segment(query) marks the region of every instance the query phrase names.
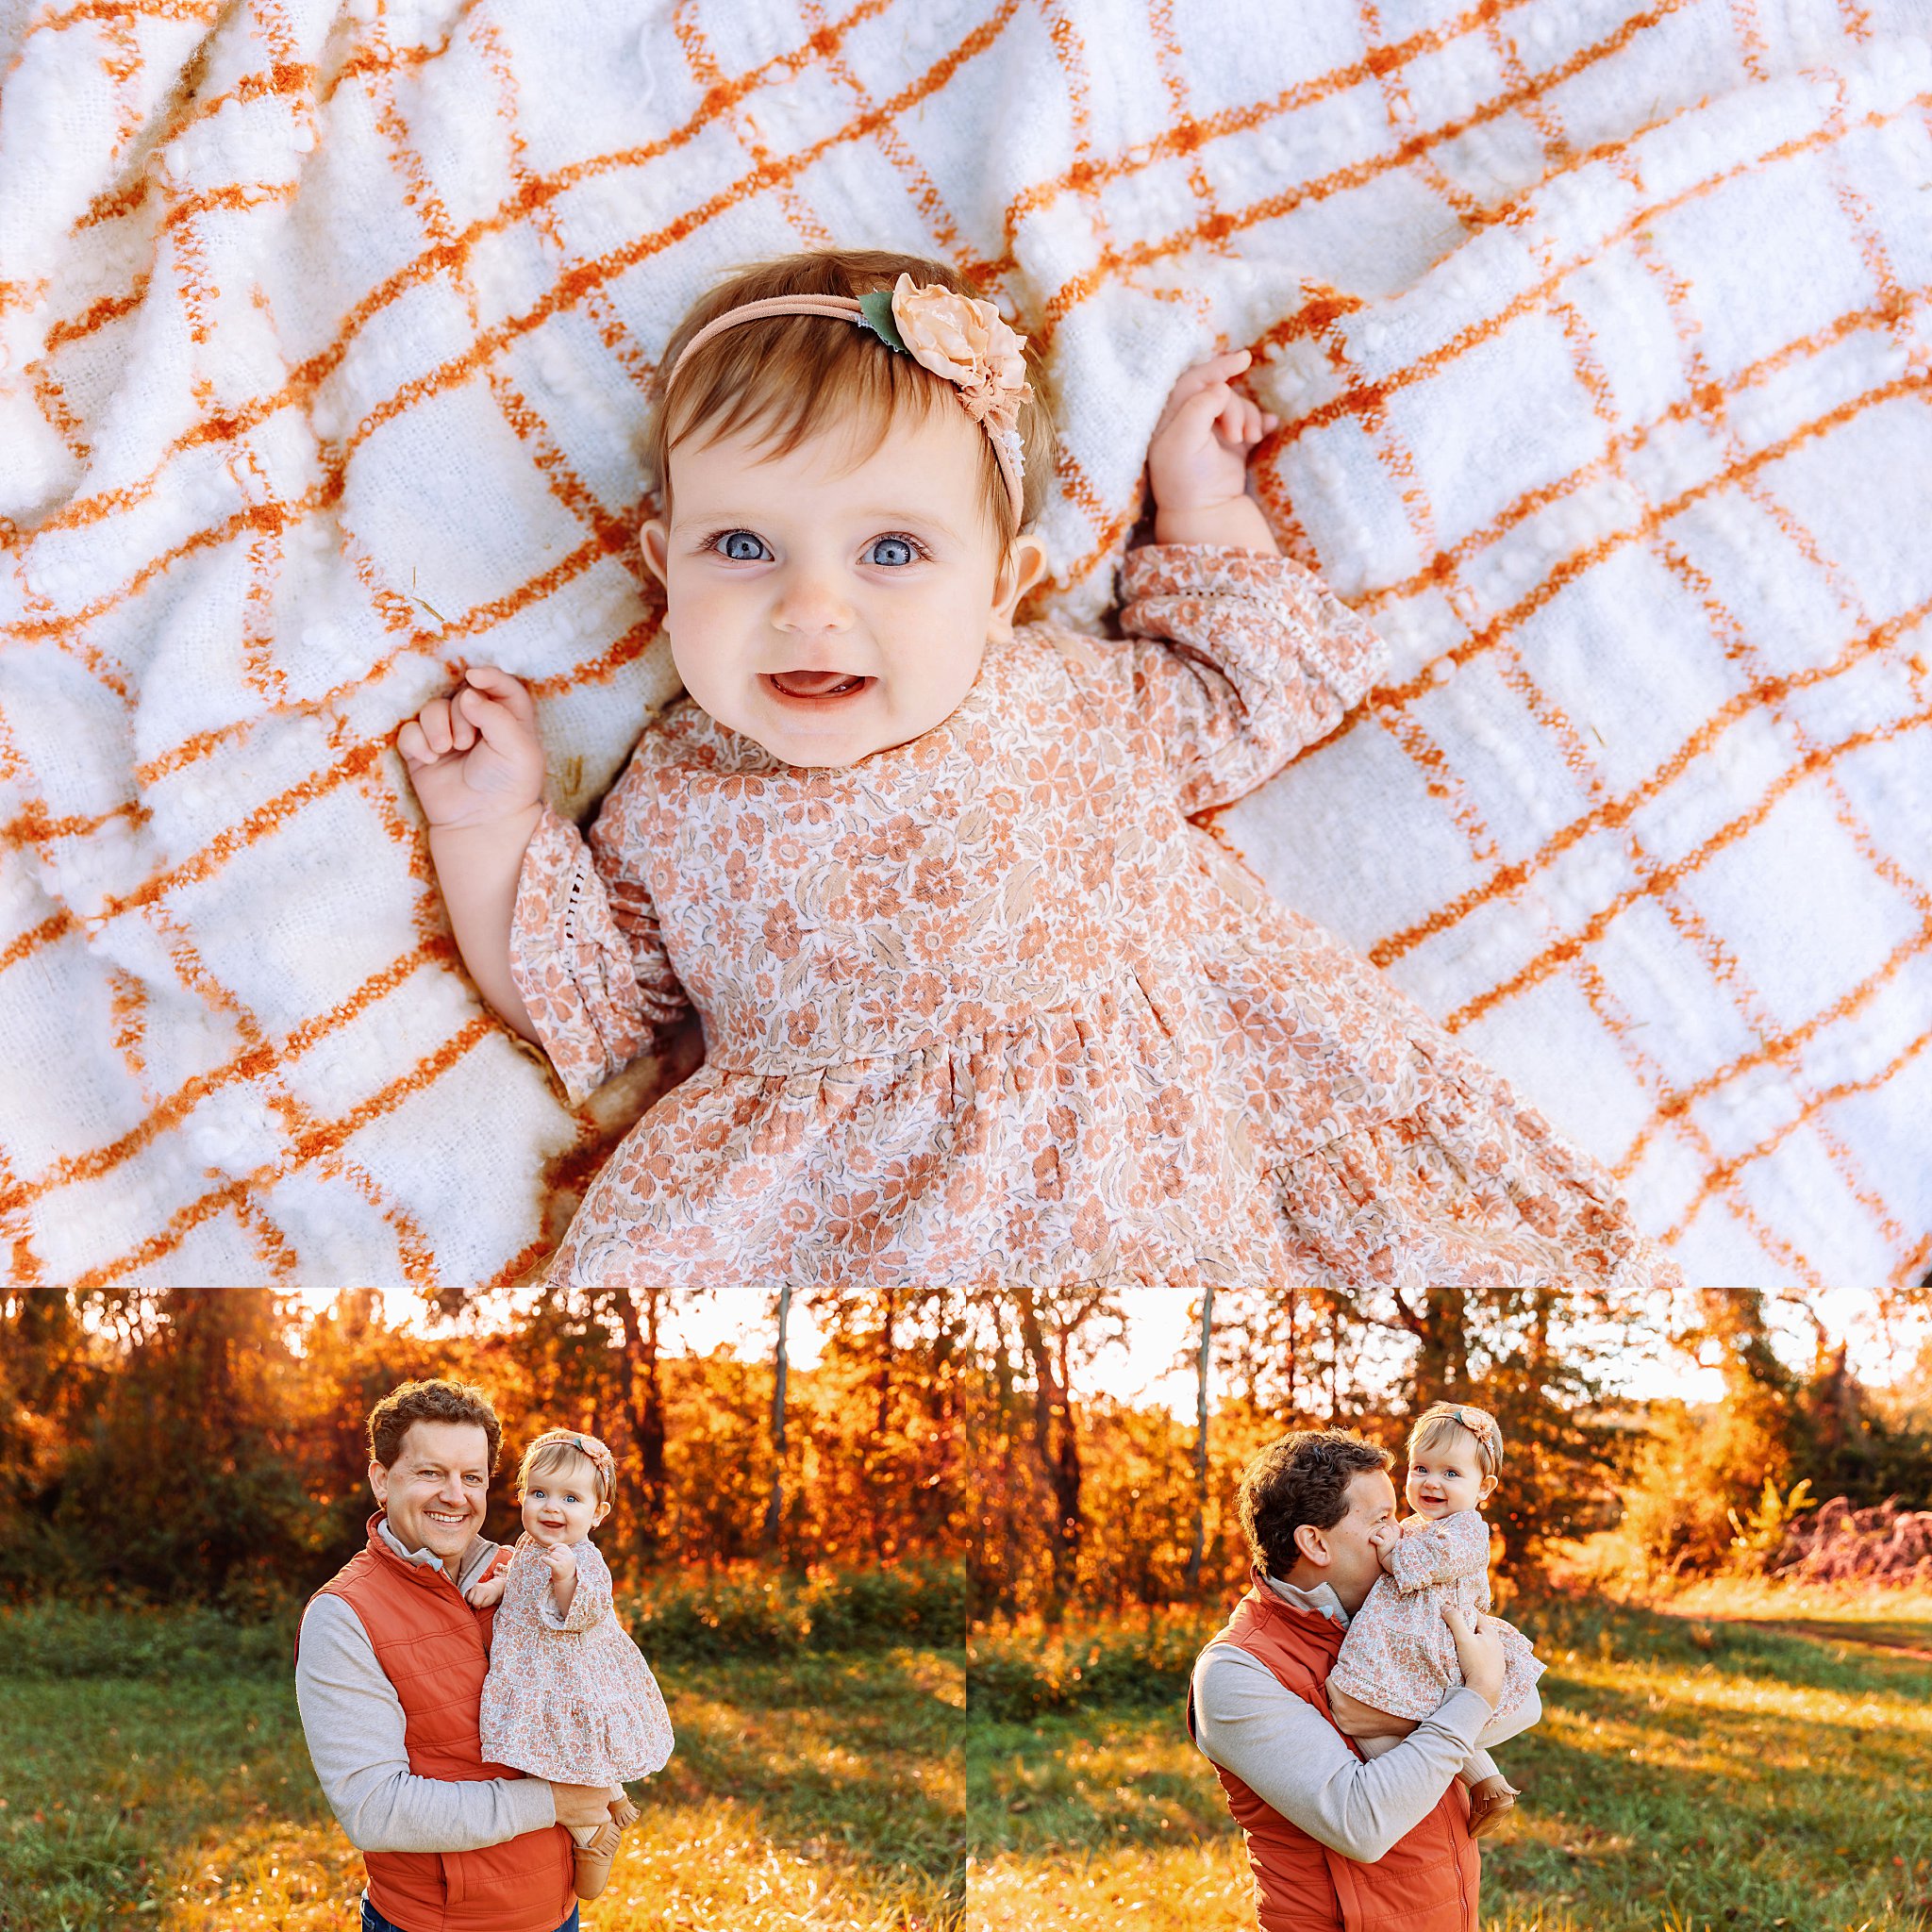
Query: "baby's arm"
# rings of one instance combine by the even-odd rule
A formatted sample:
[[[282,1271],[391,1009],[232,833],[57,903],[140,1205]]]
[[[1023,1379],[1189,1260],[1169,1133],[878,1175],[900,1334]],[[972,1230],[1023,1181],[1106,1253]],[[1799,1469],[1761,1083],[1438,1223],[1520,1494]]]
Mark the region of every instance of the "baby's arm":
[[[1107,708],[1125,712],[1155,744],[1184,816],[1233,802],[1270,778],[1302,749],[1332,732],[1372,686],[1387,659],[1387,647],[1374,632],[1300,563],[1280,555],[1257,506],[1244,491],[1247,454],[1274,419],[1233,391],[1226,379],[1246,362],[1245,350],[1191,367],[1175,384],[1149,451],[1149,471],[1156,502],[1155,542],[1128,552],[1123,575],[1122,641],[1115,646],[1065,634],[1056,640],[1074,683],[1105,693]]]
[[[493,666],[469,669],[466,685],[451,698],[434,700],[402,726],[397,742],[429,826],[430,852],[459,952],[483,998],[522,1036],[535,1042],[540,1036],[511,976],[509,938],[523,857],[541,818],[544,761],[534,725],[534,705],[520,682]]]
[[[541,1625],[556,1632],[575,1633],[586,1630],[612,1610],[612,1586],[609,1573],[594,1544],[587,1541],[576,1546],[556,1545],[544,1553],[551,1562],[552,1585],[549,1594],[540,1601]]]
[[[1490,1546],[1488,1528],[1482,1518],[1471,1509],[1451,1514],[1423,1530],[1408,1532],[1383,1552],[1383,1566],[1397,1589],[1406,1595],[1424,1587],[1448,1583],[1487,1572]]]
[[[577,1564],[570,1545],[559,1543],[543,1546],[541,1556],[549,1569],[551,1600],[558,1621],[566,1624],[576,1591]]]
[[[491,667],[473,667],[454,700],[436,700],[402,729],[398,742],[430,825],[431,851],[463,960],[489,1004],[547,1055],[574,1106],[642,1052],[690,1008],[668,959],[649,893],[632,868],[635,844],[625,819],[630,773],[612,790],[587,841],[571,823],[542,805],[543,764],[530,697],[518,681]]]

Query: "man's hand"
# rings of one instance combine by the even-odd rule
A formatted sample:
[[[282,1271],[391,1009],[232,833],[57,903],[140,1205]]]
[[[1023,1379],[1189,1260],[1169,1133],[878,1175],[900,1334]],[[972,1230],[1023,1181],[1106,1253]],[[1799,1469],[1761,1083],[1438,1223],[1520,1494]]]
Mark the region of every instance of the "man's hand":
[[[545,773],[543,753],[535,729],[535,708],[526,689],[516,679],[494,666],[472,666],[464,683],[451,697],[433,700],[401,727],[396,741],[428,824],[437,829],[496,824],[529,813],[541,799]]]
[[[1453,1633],[1464,1684],[1477,1691],[1494,1710],[1500,1700],[1506,1674],[1505,1652],[1498,1620],[1492,1617],[1478,1617],[1474,1630],[1457,1607],[1445,1603],[1442,1613]]]
[[[464,1594],[466,1602],[478,1608],[493,1606],[501,1600],[506,1587],[506,1579],[503,1572],[499,1571],[471,1587]]]
[[[601,1796],[594,1788],[553,1782],[550,1787],[555,1807],[557,1823],[572,1829],[594,1829],[609,1821],[608,1794]]]
[[[1248,350],[1237,349],[1191,366],[1175,382],[1158,424],[1149,451],[1149,479],[1157,510],[1156,541],[1217,543],[1278,555],[1277,547],[1257,507],[1245,493],[1247,455],[1279,420],[1230,388],[1230,378],[1241,373],[1251,359]]]

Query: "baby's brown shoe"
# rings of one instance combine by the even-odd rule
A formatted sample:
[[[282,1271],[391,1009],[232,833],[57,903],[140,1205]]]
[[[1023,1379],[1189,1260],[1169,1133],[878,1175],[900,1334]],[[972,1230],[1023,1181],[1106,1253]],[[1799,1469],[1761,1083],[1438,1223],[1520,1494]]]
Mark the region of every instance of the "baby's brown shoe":
[[[609,1814],[614,1824],[622,1830],[637,1823],[641,1814],[638,1808],[620,1789],[618,1796],[611,1800],[608,1807]]]
[[[1468,1827],[1471,1837],[1479,1837],[1499,1828],[1508,1811],[1514,1807],[1521,1791],[1499,1774],[1473,1784],[1470,1790],[1471,1805]]]
[[[595,1898],[607,1886],[622,1834],[613,1821],[599,1826],[589,1843],[575,1843],[575,1883],[577,1898],[587,1901]]]

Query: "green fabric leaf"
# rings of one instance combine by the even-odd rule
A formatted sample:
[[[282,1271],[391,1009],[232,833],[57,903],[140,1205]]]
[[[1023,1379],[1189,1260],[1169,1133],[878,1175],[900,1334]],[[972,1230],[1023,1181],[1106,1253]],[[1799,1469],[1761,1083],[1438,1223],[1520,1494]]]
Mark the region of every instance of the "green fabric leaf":
[[[892,292],[888,290],[876,290],[858,298],[863,325],[873,329],[891,349],[903,354],[910,354],[896,327],[891,309]]]

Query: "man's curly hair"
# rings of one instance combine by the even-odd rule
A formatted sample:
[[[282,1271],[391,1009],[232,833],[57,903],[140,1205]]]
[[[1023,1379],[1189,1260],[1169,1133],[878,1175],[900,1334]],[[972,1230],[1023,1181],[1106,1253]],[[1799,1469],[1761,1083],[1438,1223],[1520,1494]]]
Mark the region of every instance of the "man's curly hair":
[[[1349,1485],[1357,1474],[1391,1468],[1394,1459],[1389,1452],[1350,1430],[1332,1428],[1293,1432],[1259,1452],[1244,1469],[1238,1493],[1239,1517],[1253,1560],[1268,1576],[1285,1577],[1301,1555],[1294,1541],[1296,1528],[1305,1524],[1322,1530],[1332,1528],[1347,1512]]]
[[[443,1379],[404,1382],[377,1403],[368,1418],[367,1429],[371,1460],[388,1470],[395,1463],[409,1427],[416,1422],[475,1424],[484,1428],[488,1441],[489,1468],[492,1474],[497,1466],[503,1429],[487,1393],[477,1386]]]

